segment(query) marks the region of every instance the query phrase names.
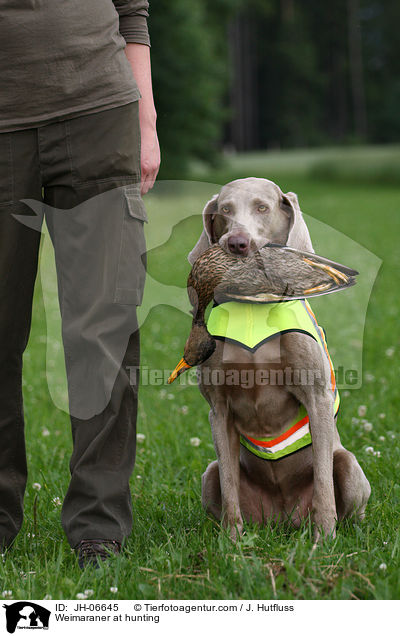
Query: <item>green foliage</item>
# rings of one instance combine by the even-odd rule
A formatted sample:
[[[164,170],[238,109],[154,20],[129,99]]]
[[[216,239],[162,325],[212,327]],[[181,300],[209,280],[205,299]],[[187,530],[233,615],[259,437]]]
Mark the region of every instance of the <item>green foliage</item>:
[[[228,19],[236,3],[223,0],[208,3],[201,0],[158,0],[152,4],[149,25],[152,44],[152,68],[155,100],[158,113],[158,129],[162,153],[162,163],[161,176],[165,178],[181,178],[187,172],[188,160],[193,157],[211,161],[221,138],[223,124],[228,116],[223,104],[229,78],[226,30]]]
[[[260,126],[261,130],[260,147],[271,146],[297,146],[314,145],[321,141],[322,79],[320,71],[317,66],[317,53],[314,41],[310,38],[307,12],[297,8],[290,17],[285,17],[279,9],[279,3],[275,3],[274,13],[260,13],[260,20],[255,23],[255,36],[257,52],[260,102]]]
[[[398,35],[398,26],[400,19],[400,4],[394,0],[378,3],[365,0],[362,20],[365,63],[365,77],[368,102],[368,117],[371,140],[379,142],[391,142],[400,140],[400,111],[399,107],[400,91],[400,41]]]
[[[327,5],[316,0],[214,0],[159,0],[151,4],[150,28],[152,43],[152,63],[159,132],[163,157],[161,175],[165,178],[183,178],[193,158],[204,163],[218,164],[218,153],[224,145],[236,145],[236,149],[249,148],[281,148],[364,143],[386,143],[400,141],[400,62],[400,43],[397,26],[400,20],[400,4],[394,0],[383,3],[370,0],[340,0]],[[357,63],[349,34],[359,31],[361,35],[360,59],[356,76],[352,71]],[[247,131],[248,141],[235,139],[235,124]],[[358,107],[354,96],[358,89],[365,95]],[[366,114],[366,132],[360,122],[365,108]],[[350,4],[355,5],[354,13],[349,12]],[[239,32],[239,44],[234,40]],[[234,20],[235,29],[229,29]]]
[[[390,184],[398,187],[400,183],[400,145],[387,145],[378,146],[365,145],[347,146],[333,146],[328,148],[296,149],[289,151],[271,151],[267,153],[260,151],[230,156],[217,170],[209,171],[203,169],[197,178],[210,181],[215,180],[219,183],[223,183],[235,178],[241,178],[249,175],[271,179],[281,184],[283,188],[292,188],[290,179],[300,177],[315,180],[321,180],[332,184],[336,183],[367,184]]]

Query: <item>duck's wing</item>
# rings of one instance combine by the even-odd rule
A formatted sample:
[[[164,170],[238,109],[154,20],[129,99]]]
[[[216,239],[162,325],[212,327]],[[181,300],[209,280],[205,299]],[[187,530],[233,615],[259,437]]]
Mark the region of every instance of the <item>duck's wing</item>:
[[[306,291],[302,294],[294,295],[285,294],[279,295],[271,293],[260,293],[252,295],[245,295],[223,292],[215,294],[215,299],[217,303],[220,303],[230,301],[247,302],[258,303],[274,303],[295,300],[299,300],[332,293],[354,286],[356,282],[354,279],[345,285],[339,286],[335,284],[329,287],[322,285]]]
[[[263,303],[302,299],[340,291],[354,285],[357,271],[341,264],[315,254],[298,250],[289,247],[273,244],[266,244],[259,252],[270,281],[275,280],[276,288],[260,289],[256,291],[253,284],[251,291],[242,288],[230,289],[226,292],[216,290],[216,301],[222,303],[222,299],[246,302],[256,302]]]
[[[268,243],[260,249],[269,248],[278,248],[284,252],[290,252],[297,255],[308,259],[312,261],[317,264],[324,265],[334,268],[346,275],[352,277],[359,275],[358,271],[354,269],[316,254],[305,251],[298,250],[294,248],[288,246],[284,246],[277,244],[272,243]]]

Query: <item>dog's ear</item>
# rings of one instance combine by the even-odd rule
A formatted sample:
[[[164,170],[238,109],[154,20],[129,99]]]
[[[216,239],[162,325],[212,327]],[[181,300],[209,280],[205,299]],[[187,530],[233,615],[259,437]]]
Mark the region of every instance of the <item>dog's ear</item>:
[[[188,261],[192,266],[197,259],[197,258],[215,242],[215,238],[213,232],[213,224],[217,210],[217,204],[218,194],[215,194],[207,203],[204,208],[202,213],[203,223],[203,230],[198,241],[188,256]]]
[[[282,199],[281,206],[290,216],[289,231],[286,245],[302,251],[314,252],[309,232],[301,211],[297,196],[294,192],[289,192],[282,195]]]

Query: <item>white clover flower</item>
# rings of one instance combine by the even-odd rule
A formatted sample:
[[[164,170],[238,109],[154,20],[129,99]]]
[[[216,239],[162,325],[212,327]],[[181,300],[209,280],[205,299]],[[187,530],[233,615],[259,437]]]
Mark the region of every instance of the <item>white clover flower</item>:
[[[85,593],[78,593],[76,596],[77,599],[82,600],[86,599],[87,597]]]
[[[360,405],[358,408],[358,414],[360,417],[364,417],[365,416],[367,411],[367,407],[364,405]]]
[[[52,600],[52,595],[48,594],[46,594],[43,598],[43,600]]]
[[[200,445],[201,441],[198,437],[194,437],[190,438],[190,444],[195,447],[198,447]]]
[[[118,587],[110,587],[110,592],[113,593],[117,593],[118,591]]]
[[[386,414],[385,413],[381,413],[377,416],[381,419],[385,419],[386,418]]]
[[[86,596],[87,597],[93,596],[94,592],[94,590],[92,589],[86,589],[84,592],[84,593]]]
[[[142,476],[141,475],[137,475],[136,478],[140,480],[142,479]]]
[[[395,349],[394,347],[389,347],[391,348],[386,349],[385,353],[387,357],[392,357],[394,355]]]
[[[185,415],[187,415],[189,411],[189,409],[187,405],[183,405],[181,408],[181,413]]]
[[[47,428],[43,428],[42,431],[42,436],[46,437],[51,435],[50,434],[50,433],[48,429]]]
[[[142,433],[138,433],[136,437],[138,443],[143,443],[145,441],[146,437],[146,435]]]
[[[60,497],[56,496],[58,497],[53,498],[52,501],[54,505],[54,506],[58,506],[62,505],[62,501],[61,501]]]
[[[41,487],[41,484],[36,482],[32,484],[32,488],[35,490],[40,491]]]
[[[374,457],[375,456],[379,458],[381,457],[381,452],[379,451],[374,451],[373,455],[374,453]]]
[[[383,436],[379,436],[379,441],[385,441],[385,437]]]
[[[372,431],[373,427],[372,423],[365,421],[365,423],[363,425],[364,431],[368,432]]]
[[[36,573],[36,571],[32,570],[31,571],[23,572],[25,571],[20,571],[20,576],[24,579],[25,579],[30,575],[35,575]]]
[[[387,570],[387,566],[386,563],[382,563],[379,565],[379,569],[383,571],[386,571]]]
[[[2,597],[5,598],[11,598],[13,593],[12,594],[12,590],[4,590],[2,593]]]
[[[352,417],[352,424],[356,424],[359,423],[359,419],[355,417]]]
[[[175,395],[172,393],[168,393],[167,398],[168,400],[172,400],[175,399]]]
[[[365,452],[368,454],[374,454],[374,450],[372,446],[368,446],[370,447],[366,447]]]

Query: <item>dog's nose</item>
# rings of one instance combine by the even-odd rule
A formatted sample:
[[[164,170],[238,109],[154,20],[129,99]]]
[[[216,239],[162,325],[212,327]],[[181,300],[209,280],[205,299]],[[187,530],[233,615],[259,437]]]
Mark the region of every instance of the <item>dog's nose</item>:
[[[240,234],[231,235],[228,240],[228,247],[231,253],[238,254],[242,256],[246,256],[249,251],[249,239],[244,236]]]

